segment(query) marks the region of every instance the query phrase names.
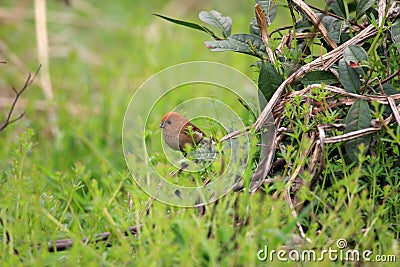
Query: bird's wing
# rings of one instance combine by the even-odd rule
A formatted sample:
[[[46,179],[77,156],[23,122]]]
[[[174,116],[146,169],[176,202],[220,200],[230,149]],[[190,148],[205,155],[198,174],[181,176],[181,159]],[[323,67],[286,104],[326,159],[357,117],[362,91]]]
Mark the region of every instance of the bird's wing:
[[[193,134],[202,134],[205,138],[206,134],[199,129],[199,128],[189,122],[187,122],[184,128],[183,133],[190,135]],[[191,125],[191,131],[189,131],[190,127]]]

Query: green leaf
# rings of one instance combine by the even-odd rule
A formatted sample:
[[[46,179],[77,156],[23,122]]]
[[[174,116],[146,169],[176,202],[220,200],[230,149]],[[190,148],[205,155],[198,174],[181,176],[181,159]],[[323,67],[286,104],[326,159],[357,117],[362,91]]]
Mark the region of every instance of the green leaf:
[[[206,27],[195,23],[179,20],[161,15],[157,14],[152,14],[154,15],[161,18],[176,24],[181,25],[187,27],[205,32],[212,36],[213,38],[220,39],[214,34],[215,33]]]
[[[377,16],[373,13],[371,13],[370,16],[369,22],[374,26],[376,30],[379,30],[379,27],[377,23],[376,18]]]
[[[336,20],[326,27],[326,28],[328,32],[328,36],[336,43],[340,43],[340,39],[345,23],[344,21]]]
[[[343,0],[326,0],[327,3],[331,8],[333,12],[334,13],[339,16],[347,19],[345,15],[346,14],[344,5]]]
[[[360,0],[357,5],[356,12],[356,17],[359,18],[363,15],[364,15],[367,10],[374,5],[375,1],[373,0]]]
[[[393,42],[398,45],[400,44],[400,17],[399,19],[398,17],[392,25],[390,30]]]
[[[302,32],[309,31],[309,29],[312,25],[312,23],[305,17],[301,17],[300,19],[296,21],[295,26],[297,32]]]
[[[225,40],[213,41],[209,41],[205,42],[206,46],[213,51],[233,51],[248,54],[262,59],[266,56],[265,51],[265,46],[260,37],[256,35],[250,34],[236,34],[229,37]]]
[[[400,92],[390,84],[388,83],[386,83],[382,85],[384,93],[389,96],[392,95],[399,94]]]
[[[224,38],[226,38],[231,35],[232,22],[231,18],[227,16],[223,16],[222,14],[217,11],[213,10],[212,10],[208,12],[206,11],[202,11],[199,13],[199,17],[202,21],[214,26],[222,30],[222,35],[223,33]]]
[[[345,27],[347,26],[347,22],[338,19],[331,16],[329,16],[321,15],[320,18],[323,24],[327,30],[328,32],[328,36],[336,43],[340,43],[341,39],[341,36],[344,31]]]
[[[338,83],[338,81],[335,75],[328,71],[318,70],[307,73],[307,74],[300,79],[300,82],[305,85],[318,84],[324,83],[325,84],[329,85],[333,84]]]
[[[275,1],[271,0],[256,0],[255,2],[261,6],[264,11],[265,12],[268,25],[266,26],[270,25],[276,16],[277,12],[277,9],[276,0]]]
[[[363,129],[370,127],[371,118],[369,106],[367,101],[363,100],[356,100],[353,104],[348,113],[345,119],[346,129],[345,127],[344,133],[347,133]],[[369,146],[371,139],[371,135],[369,134],[345,142],[345,148],[348,156],[353,160],[357,160],[357,155],[359,152],[358,146],[362,143],[364,143],[365,147]]]
[[[339,44],[343,44],[344,43],[351,39],[350,35],[347,33],[345,32],[347,31],[343,31],[341,35]]]
[[[349,64],[343,59],[339,60],[339,65],[338,69],[340,81],[341,83],[344,87],[347,92],[354,93],[359,93],[360,87],[361,87],[361,83],[358,72],[353,68],[351,68]]]
[[[353,67],[352,68],[356,70],[358,74],[364,77],[365,75],[363,68],[361,66],[357,67],[357,65],[363,62],[367,62],[368,61],[368,57],[367,53],[361,46],[357,45],[353,45],[345,48],[343,53],[343,57],[347,64],[348,64]]]
[[[263,61],[261,67],[258,80],[258,87],[265,97],[268,102],[270,99],[282,82],[282,79],[275,67],[269,62]]]
[[[390,84],[388,83],[386,83],[382,85],[382,87],[384,92],[387,96],[394,95],[399,93],[399,91]],[[390,116],[390,115],[392,112],[392,110],[390,106],[381,104],[380,107],[383,105],[384,106],[384,110],[383,115],[386,117]],[[395,101],[395,102],[397,105],[400,101]]]
[[[352,45],[345,48],[343,53],[343,57],[347,64],[351,65],[350,64],[351,61],[356,63],[360,63],[362,61],[368,61],[368,57],[367,53],[361,46],[357,45]]]
[[[260,36],[260,30],[258,26],[256,18],[254,17],[250,23],[250,34],[252,34]]]

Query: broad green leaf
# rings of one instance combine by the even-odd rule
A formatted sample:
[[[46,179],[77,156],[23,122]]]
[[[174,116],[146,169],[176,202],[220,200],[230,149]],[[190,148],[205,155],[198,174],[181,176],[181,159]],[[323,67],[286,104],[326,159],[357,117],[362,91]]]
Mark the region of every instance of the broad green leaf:
[[[206,11],[202,11],[199,13],[199,17],[202,21],[214,26],[222,30],[222,33],[225,39],[226,38],[231,34],[232,23],[232,19],[231,18],[227,16],[223,16],[222,14],[217,11],[213,10],[212,10],[208,12]]]
[[[171,22],[176,24],[188,27],[194,29],[202,31],[207,33],[213,37],[218,39],[218,37],[214,34],[215,33],[206,27],[195,23],[180,20],[172,18],[157,14],[152,14],[154,15]]]
[[[303,66],[299,63],[294,61],[281,61],[281,65],[283,68],[285,75],[288,77],[300,68]]]
[[[272,96],[275,92],[282,82],[282,79],[275,67],[269,62],[267,62],[263,61],[260,71],[258,81],[258,87],[265,97],[268,102]]]
[[[339,16],[345,18],[346,18],[345,14],[346,14],[344,5],[343,0],[326,0],[327,3],[331,8],[333,12],[334,13]]]
[[[254,17],[250,23],[250,34],[252,34],[260,36],[260,30],[258,26],[256,18]]]
[[[351,39],[350,35],[347,33],[345,32],[347,31],[343,31],[340,38],[340,44],[342,44],[346,42]]]
[[[398,17],[392,25],[390,30],[393,42],[398,45],[400,44],[400,17],[399,19]]]
[[[356,70],[358,74],[360,74],[363,78],[365,75],[364,71],[362,67],[357,67],[357,65],[364,61],[364,62],[368,61],[368,56],[366,52],[361,46],[357,45],[353,45],[345,48],[343,53],[343,57],[347,64],[348,64]]]
[[[258,57],[258,58],[262,58],[266,56],[265,51],[265,46],[262,41],[262,40],[259,36],[251,34],[236,34],[229,37],[225,40],[213,41],[209,41],[205,42],[207,48],[211,49],[211,51],[233,51],[247,54]]]
[[[382,85],[384,93],[389,96],[392,95],[399,94],[400,92],[390,84],[388,83],[386,83]]]
[[[356,100],[353,104],[348,113],[345,119],[346,129],[345,127],[344,133],[347,133],[363,129],[370,127],[371,118],[369,106],[367,101],[363,100]],[[361,143],[365,143],[364,144],[367,149],[371,140],[371,135],[369,134],[345,142],[345,148],[348,156],[353,160],[357,160],[357,155],[359,152],[359,148],[358,148]]]
[[[299,79],[301,83],[305,85],[318,84],[325,83],[323,84],[329,85],[333,84],[338,83],[338,81],[335,75],[328,71],[318,70],[307,73],[303,78]]]
[[[255,2],[261,6],[265,12],[268,25],[265,26],[267,26],[272,23],[272,22],[276,16],[277,12],[277,8],[276,1],[270,0],[256,0]]]
[[[296,31],[301,32],[308,31],[313,24],[305,17],[301,17],[300,19],[296,21],[295,25]]]
[[[344,38],[342,37],[346,37],[347,33],[345,31],[346,25],[347,27],[347,21],[337,20],[327,27],[328,33],[328,35],[335,43],[340,44],[344,43],[347,40],[343,40]]]
[[[353,68],[351,68],[349,64],[343,59],[339,60],[339,65],[338,69],[340,81],[343,86],[347,92],[354,93],[359,93],[360,87],[361,87],[361,83],[358,72]]]
[[[343,52],[343,57],[346,62],[346,63],[350,65],[351,61],[356,63],[360,63],[362,61],[368,61],[368,56],[366,52],[361,46],[357,45],[353,45],[346,47]]]
[[[363,15],[364,15],[367,10],[374,5],[375,0],[360,0],[357,5],[356,12],[356,17],[359,18]]]
[[[331,16],[329,16],[321,15],[320,18],[323,24],[327,30],[328,32],[328,36],[336,43],[341,43],[341,36],[344,31],[345,27],[347,26],[347,22],[338,19]]]

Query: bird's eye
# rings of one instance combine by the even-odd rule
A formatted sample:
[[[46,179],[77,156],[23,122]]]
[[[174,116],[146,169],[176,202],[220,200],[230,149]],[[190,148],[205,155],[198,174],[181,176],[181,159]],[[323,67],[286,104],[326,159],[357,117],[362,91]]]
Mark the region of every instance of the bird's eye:
[[[169,124],[171,124],[171,121],[169,120],[165,121]]]

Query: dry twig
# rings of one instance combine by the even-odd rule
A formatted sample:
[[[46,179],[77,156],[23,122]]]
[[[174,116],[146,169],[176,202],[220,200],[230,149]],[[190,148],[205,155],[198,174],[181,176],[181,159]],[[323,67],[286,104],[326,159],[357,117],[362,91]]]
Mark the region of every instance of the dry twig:
[[[0,132],[4,130],[6,127],[15,122],[19,120],[24,116],[24,112],[20,113],[17,117],[13,118],[12,117],[16,105],[20,97],[24,92],[34,81],[40,70],[41,66],[39,66],[35,73],[32,75],[30,72],[23,86],[20,90],[16,90],[14,87],[12,88],[15,94],[15,97],[12,103],[8,113],[6,117],[6,119],[2,126],[0,128]]]
[[[267,31],[267,22],[265,13],[261,6],[257,3],[255,6],[255,11],[257,23],[260,30],[261,37],[266,48],[266,51],[268,55],[269,59],[272,64],[275,64],[275,59],[274,54],[271,48],[270,48],[268,32]]]
[[[335,42],[328,36],[328,32],[324,25],[322,24],[320,20],[312,10],[304,1],[300,0],[293,0],[293,1],[298,7],[300,9],[305,13],[316,28],[318,28],[321,33],[324,37],[324,38],[331,47],[335,49],[337,46]]]

